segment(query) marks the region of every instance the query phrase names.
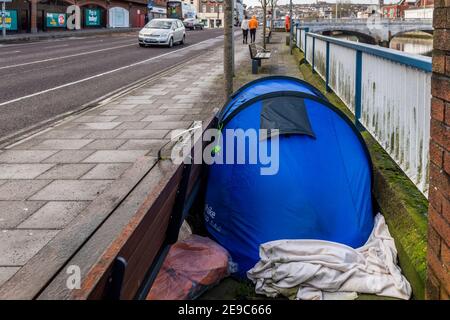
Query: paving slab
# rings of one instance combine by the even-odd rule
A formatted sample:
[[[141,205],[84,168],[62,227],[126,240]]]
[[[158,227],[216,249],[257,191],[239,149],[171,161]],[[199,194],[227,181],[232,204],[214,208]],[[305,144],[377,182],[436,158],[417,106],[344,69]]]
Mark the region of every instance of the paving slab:
[[[121,150],[148,150],[150,149],[159,148],[169,141],[168,139],[130,139],[118,149]]]
[[[91,170],[81,177],[81,179],[118,179],[126,169],[127,169],[132,165],[129,163],[103,163],[97,165]]]
[[[53,167],[49,170],[38,176],[37,179],[60,179],[58,180],[67,179],[76,179],[80,177],[95,166],[94,164],[58,164]]]
[[[86,158],[90,155],[96,151],[92,150],[62,150],[52,156],[42,161],[45,163],[76,163],[80,162]]]
[[[83,115],[85,116],[81,116],[73,120],[73,122],[78,122],[82,123],[86,122],[90,123],[91,122],[109,122],[113,121],[118,117],[116,116],[99,116]]]
[[[33,214],[16,227],[19,229],[62,229],[80,213],[91,202],[85,201],[52,201],[48,202]]]
[[[119,130],[114,129],[110,130],[97,130],[92,132],[86,136],[86,138],[91,139],[113,139],[115,138],[122,133],[123,133],[123,130]]]
[[[0,163],[38,163],[56,153],[58,151],[52,150],[6,150],[0,154]]]
[[[146,154],[148,150],[99,150],[94,153],[83,161],[87,163],[108,163],[115,162],[119,163],[126,162],[134,162],[137,158]]]
[[[25,200],[44,187],[52,181],[50,180],[9,180],[0,186],[0,200]]]
[[[137,110],[133,110],[115,109],[110,109],[112,110],[107,110],[101,113],[101,115],[110,116],[118,116],[129,115],[133,115],[139,111]]]
[[[39,136],[40,139],[79,139],[83,138],[91,132],[84,130],[78,130],[71,128],[69,129],[71,130],[52,130]]]
[[[113,150],[118,148],[122,145],[128,140],[125,139],[98,139],[83,147],[83,149],[98,150]]]
[[[85,122],[87,123],[82,123],[77,126],[76,129],[83,131],[91,129],[94,130],[108,130],[113,129],[122,123],[120,122]],[[89,130],[83,137],[90,133]]]
[[[138,129],[142,129],[149,125],[152,122],[136,121],[127,121],[129,122],[124,122],[115,129],[125,130],[134,129],[134,130]]]
[[[179,129],[186,128],[190,126],[192,122],[190,121],[168,121],[166,122],[153,122],[148,125],[145,129]]]
[[[32,149],[41,149],[60,150],[64,150],[79,149],[93,141],[92,139],[47,139],[49,140],[44,140],[40,143],[37,145],[32,147]]]
[[[122,134],[117,137],[119,139],[155,139],[162,138],[167,135],[168,131],[169,130],[152,130],[142,129],[140,130],[125,130]]]
[[[43,201],[0,201],[0,229],[9,229],[14,228],[43,206],[47,202]]]
[[[35,178],[55,165],[51,164],[0,164],[0,179],[31,179]]]
[[[82,201],[93,200],[101,194],[110,184],[113,180],[55,180],[28,199],[33,200],[45,200],[52,201],[65,200]]]
[[[0,233],[0,252],[2,253],[0,256],[0,266],[19,266],[23,265],[32,257],[60,231],[56,230],[2,230]]]
[[[0,267],[0,286],[3,284],[15,274],[20,268],[21,267]]]
[[[171,121],[180,121],[183,117],[183,115],[150,115],[141,120],[144,121],[150,121],[148,122],[156,121],[160,122]]]

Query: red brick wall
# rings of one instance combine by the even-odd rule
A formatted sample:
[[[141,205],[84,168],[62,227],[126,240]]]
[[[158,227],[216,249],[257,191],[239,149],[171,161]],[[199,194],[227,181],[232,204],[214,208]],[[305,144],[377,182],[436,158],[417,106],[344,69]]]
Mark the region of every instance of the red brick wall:
[[[434,42],[433,61],[431,121],[430,162],[430,183],[428,220],[429,218],[428,237],[428,251],[427,255],[428,265],[428,275],[426,293],[427,299],[449,299],[450,289],[450,183],[450,19],[450,0],[435,0],[434,21]]]

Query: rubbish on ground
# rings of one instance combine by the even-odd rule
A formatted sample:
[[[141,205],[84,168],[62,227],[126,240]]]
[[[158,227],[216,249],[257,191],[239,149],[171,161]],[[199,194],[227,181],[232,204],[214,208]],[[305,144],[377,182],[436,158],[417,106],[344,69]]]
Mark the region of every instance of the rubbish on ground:
[[[200,295],[209,288],[217,284],[224,278],[229,275],[228,265],[229,263],[229,255],[227,251],[211,239],[195,235],[191,235],[184,240],[177,242],[171,247],[160,271],[147,297],[147,300],[177,300],[194,299]]]
[[[355,249],[339,243],[316,240],[280,240],[261,244],[260,253],[261,260],[248,272],[248,277],[256,284],[255,293],[273,297],[283,295],[292,298],[306,300],[355,299],[358,293],[365,293],[404,299],[409,299],[411,295],[411,286],[397,265],[397,252],[394,241],[390,234],[382,214],[376,214],[374,228],[366,244],[359,248]]]
[[[338,242],[356,248],[362,246],[367,240],[373,228],[372,194],[371,190],[372,176],[371,160],[366,146],[357,128],[344,114],[335,107],[313,86],[299,79],[281,76],[260,78],[244,86],[234,94],[218,116],[220,130],[225,133],[231,129],[236,133],[231,149],[227,144],[231,139],[224,133],[220,141],[220,150],[215,156],[223,158],[225,164],[214,163],[210,165],[204,213],[207,229],[216,240],[227,249],[238,266],[240,277],[246,277],[246,271],[253,267],[259,259],[258,250],[262,243],[282,239],[317,239]],[[242,129],[248,142],[239,141],[238,129]],[[267,137],[261,134],[260,129],[267,129]],[[251,157],[257,159],[252,164]]]

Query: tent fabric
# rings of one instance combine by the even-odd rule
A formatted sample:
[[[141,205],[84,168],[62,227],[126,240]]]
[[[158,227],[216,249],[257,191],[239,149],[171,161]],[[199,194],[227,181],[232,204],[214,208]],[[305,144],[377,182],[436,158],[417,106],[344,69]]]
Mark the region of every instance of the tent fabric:
[[[356,248],[362,246],[368,238],[373,227],[372,199],[371,195],[372,173],[370,158],[366,147],[358,131],[350,121],[308,84],[287,78],[259,80],[236,93],[224,107],[219,115],[219,128],[225,133],[229,129],[256,132],[254,137],[248,136],[244,147],[237,147],[237,135],[229,137],[224,134],[220,140],[220,151],[217,155],[228,161],[210,165],[205,204],[205,223],[210,235],[229,251],[238,269],[238,275],[245,277],[246,271],[253,267],[259,259],[258,252],[259,245],[270,241],[284,239],[314,239],[338,242]],[[264,107],[270,99],[289,99],[289,103],[273,104],[273,108],[279,108],[277,113],[282,115],[284,106],[295,106],[298,113],[295,117],[307,120],[314,135],[302,134],[283,134],[278,136],[278,151],[272,144],[272,139],[260,139],[261,118]],[[260,150],[267,150],[269,155],[273,154],[270,162],[260,158],[254,159]],[[261,175],[264,170],[276,169],[273,174]],[[258,143],[250,143],[253,138]]]
[[[268,137],[272,136],[272,130],[277,129],[279,134],[306,134],[315,137],[310,124],[303,101],[293,97],[274,97],[263,101],[263,107],[261,113],[261,118],[260,129],[264,129],[268,130]]]
[[[280,240],[262,244],[260,248],[260,261],[248,272],[248,276],[255,284],[256,293],[272,297],[283,295],[291,299],[310,300],[319,300],[354,299],[358,297],[357,293],[373,294],[401,299],[410,299],[412,291],[410,284],[402,274],[401,270],[397,264],[397,252],[394,240],[390,234],[383,216],[378,213],[375,218],[375,226],[367,242],[362,247],[355,249],[339,243],[317,240]]]
[[[219,118],[224,118],[234,111],[239,106],[250,100],[263,94],[266,94],[272,92],[289,91],[293,91],[307,93],[321,98],[327,102],[327,99],[319,90],[310,84],[300,79],[284,76],[269,76],[252,81],[243,86],[234,93],[232,95],[220,113]]]

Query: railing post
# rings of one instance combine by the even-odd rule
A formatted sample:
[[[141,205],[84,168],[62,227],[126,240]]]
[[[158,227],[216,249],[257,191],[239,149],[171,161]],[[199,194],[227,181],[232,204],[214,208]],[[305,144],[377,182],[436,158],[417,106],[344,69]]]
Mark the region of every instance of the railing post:
[[[363,128],[359,121],[361,117],[361,112],[362,94],[361,96],[362,90],[362,52],[358,50],[356,52],[356,62],[355,83],[355,124],[359,129]]]
[[[326,45],[326,91],[329,92],[331,91],[331,88],[329,86],[330,68],[330,44],[327,40]]]
[[[312,44],[312,64],[311,62],[312,68],[312,73],[316,73],[314,69],[315,65],[315,37],[313,37],[312,40],[313,41]]]
[[[306,29],[305,30],[305,34],[304,49],[304,56],[306,63],[307,61],[307,33],[308,33]]]

